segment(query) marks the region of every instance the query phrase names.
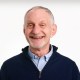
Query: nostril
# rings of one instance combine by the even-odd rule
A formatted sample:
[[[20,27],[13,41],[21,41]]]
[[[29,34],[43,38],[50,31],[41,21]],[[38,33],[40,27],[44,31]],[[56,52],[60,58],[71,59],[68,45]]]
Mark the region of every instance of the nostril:
[[[40,29],[38,28],[33,28],[32,33],[38,34],[40,31]]]

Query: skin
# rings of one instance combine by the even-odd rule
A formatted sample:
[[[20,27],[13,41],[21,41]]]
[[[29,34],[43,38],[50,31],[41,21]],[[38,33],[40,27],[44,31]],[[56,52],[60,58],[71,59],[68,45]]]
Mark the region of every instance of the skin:
[[[50,42],[50,38],[54,36],[57,30],[57,28],[56,24],[52,23],[50,14],[48,13],[43,9],[34,9],[29,12],[28,13],[25,17],[24,24],[24,30],[23,28],[24,34],[29,44],[29,47],[31,51],[39,57],[41,57],[48,53],[49,52]]]

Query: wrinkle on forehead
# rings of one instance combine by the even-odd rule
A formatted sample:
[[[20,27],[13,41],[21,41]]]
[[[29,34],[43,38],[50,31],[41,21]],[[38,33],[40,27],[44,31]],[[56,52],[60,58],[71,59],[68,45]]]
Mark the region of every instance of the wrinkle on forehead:
[[[46,10],[42,9],[32,9],[32,10],[27,13],[26,13],[24,21],[28,20],[32,18],[33,18],[42,19],[42,16],[45,20],[47,16],[47,19],[51,20],[49,19],[51,19],[52,24],[53,22],[51,16]],[[41,18],[40,18],[40,17],[41,17]]]

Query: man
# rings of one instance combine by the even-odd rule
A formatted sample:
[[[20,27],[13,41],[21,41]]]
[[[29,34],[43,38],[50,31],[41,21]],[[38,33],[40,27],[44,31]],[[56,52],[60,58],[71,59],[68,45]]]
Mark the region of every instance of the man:
[[[54,36],[57,30],[57,27],[54,21],[54,19],[53,15],[50,10],[44,7],[38,6],[36,6],[27,11],[24,18],[24,30],[23,28],[24,34],[29,44],[29,46],[28,46],[23,49],[22,48],[22,53],[12,58],[11,58],[4,62],[1,68],[1,76],[2,80],[77,80],[78,78],[79,71],[74,61],[73,61],[68,58],[63,56],[57,52],[57,47],[53,45],[50,44],[50,38]]]

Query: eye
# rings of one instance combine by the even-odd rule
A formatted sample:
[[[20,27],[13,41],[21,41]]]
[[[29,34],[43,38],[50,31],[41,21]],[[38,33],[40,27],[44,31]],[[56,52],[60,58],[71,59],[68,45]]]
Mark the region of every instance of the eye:
[[[45,28],[46,26],[47,25],[43,23],[41,24],[40,25],[41,28]]]
[[[30,23],[28,23],[27,26],[29,28],[33,28],[34,26],[34,24]]]

